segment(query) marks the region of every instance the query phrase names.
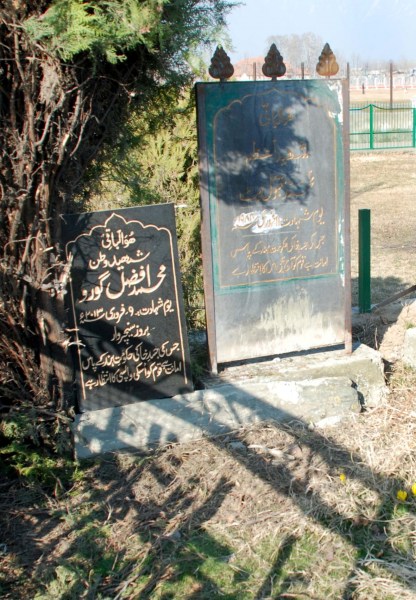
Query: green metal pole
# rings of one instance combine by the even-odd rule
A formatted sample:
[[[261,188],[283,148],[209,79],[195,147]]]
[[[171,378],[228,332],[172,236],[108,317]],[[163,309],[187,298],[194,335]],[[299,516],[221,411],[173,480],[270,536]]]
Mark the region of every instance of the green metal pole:
[[[390,109],[394,108],[393,107],[393,90],[394,86],[393,75],[393,63],[394,62],[390,61]]]
[[[416,108],[413,108],[412,111],[413,115],[412,132],[412,143],[414,149],[416,146]]]
[[[360,209],[359,212],[359,287],[358,291],[359,307],[360,313],[371,312],[371,250],[370,246],[371,240],[370,226],[371,220],[371,213],[370,209]]]
[[[369,125],[370,127],[370,149],[374,149],[374,109],[373,104],[370,104],[370,113],[369,117],[370,121]]]

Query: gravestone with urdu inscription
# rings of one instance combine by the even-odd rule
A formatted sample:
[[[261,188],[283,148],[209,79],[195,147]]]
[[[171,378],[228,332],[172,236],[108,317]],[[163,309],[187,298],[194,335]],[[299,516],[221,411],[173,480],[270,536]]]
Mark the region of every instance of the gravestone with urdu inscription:
[[[348,236],[348,198],[345,181],[348,164],[343,120],[348,112],[345,107],[348,90],[346,82],[325,80],[292,81],[200,83],[196,86],[199,140],[203,254],[208,336],[211,365],[215,371],[217,364],[347,343],[350,337],[350,294]]]
[[[187,340],[177,253],[174,208],[172,204],[79,214],[63,215],[66,259],[70,262],[69,310],[75,337],[78,398],[81,411],[113,407],[144,400],[168,397],[192,390],[189,355]]]

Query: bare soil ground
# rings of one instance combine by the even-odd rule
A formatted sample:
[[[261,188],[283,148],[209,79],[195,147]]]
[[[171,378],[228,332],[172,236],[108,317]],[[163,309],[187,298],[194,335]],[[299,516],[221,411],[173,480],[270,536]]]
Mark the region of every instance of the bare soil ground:
[[[362,93],[362,90],[350,90],[350,103],[360,102],[372,103],[379,102],[390,102],[390,89],[370,89],[365,90],[365,94]],[[416,97],[416,89],[412,88],[393,88],[393,102],[404,102],[409,101],[414,97]]]
[[[399,303],[373,315],[362,315],[355,320],[355,338],[381,349],[386,361],[390,395],[379,406],[367,406],[365,412],[350,417],[340,426],[321,430],[299,420],[283,425],[269,423],[209,440],[165,447],[147,455],[116,454],[70,469],[65,480],[56,477],[52,486],[14,482],[0,482],[0,597],[11,600],[130,599],[202,599],[255,600],[277,598],[355,600],[415,600],[416,594],[416,374],[399,362],[405,329],[416,324],[416,306]],[[415,282],[413,263],[415,214],[415,153],[354,154],[351,160],[353,276],[357,276],[357,208],[372,209],[374,298],[376,302]]]
[[[414,264],[416,244],[416,153],[412,151],[406,152],[401,151],[391,152],[378,151],[370,153],[358,152],[351,153],[351,266],[353,297],[353,306],[358,304],[357,292],[358,280],[358,219],[359,209],[371,209],[371,260],[372,282],[372,303],[376,304],[416,283],[416,274]]]

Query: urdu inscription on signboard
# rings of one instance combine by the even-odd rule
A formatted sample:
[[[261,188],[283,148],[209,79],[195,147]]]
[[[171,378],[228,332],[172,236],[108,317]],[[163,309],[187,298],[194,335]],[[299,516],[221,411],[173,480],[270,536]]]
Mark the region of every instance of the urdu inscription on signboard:
[[[70,263],[69,311],[75,336],[78,401],[82,411],[113,407],[144,400],[168,397],[191,391],[190,365],[177,252],[174,206],[166,204],[109,211],[63,215],[66,260]]]
[[[350,300],[348,198],[348,165],[344,123],[347,113],[347,82],[338,80],[202,83],[196,84],[202,219],[202,240],[209,352],[212,371],[217,369],[217,364],[344,344],[347,350],[350,344]]]

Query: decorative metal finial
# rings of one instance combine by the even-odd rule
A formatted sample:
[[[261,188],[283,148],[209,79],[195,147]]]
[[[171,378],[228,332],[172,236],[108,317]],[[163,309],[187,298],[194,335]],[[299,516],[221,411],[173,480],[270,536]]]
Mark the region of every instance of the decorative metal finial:
[[[330,47],[328,43],[326,43],[319,57],[319,60],[316,67],[316,70],[319,75],[328,77],[333,76],[337,74],[339,70],[339,66],[336,61],[336,57]]]
[[[283,58],[277,48],[273,42],[265,58],[265,62],[262,67],[263,74],[267,77],[271,77],[273,82],[278,77],[282,77],[286,72],[286,67],[283,61]]]
[[[229,57],[221,46],[217,46],[217,47],[211,60],[211,64],[209,68],[209,73],[212,78],[216,79],[220,79],[220,81],[225,81],[231,77],[234,72],[234,68],[231,62]]]

